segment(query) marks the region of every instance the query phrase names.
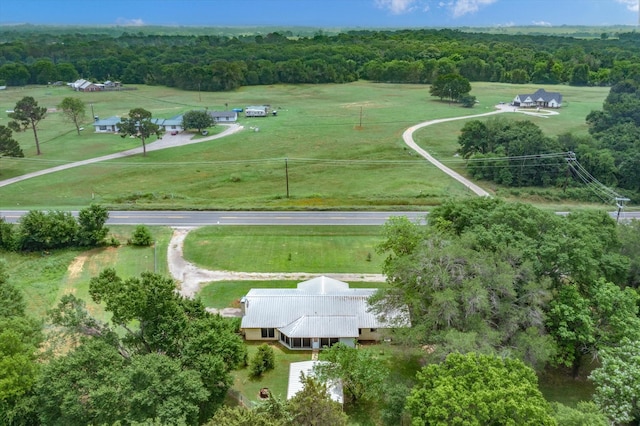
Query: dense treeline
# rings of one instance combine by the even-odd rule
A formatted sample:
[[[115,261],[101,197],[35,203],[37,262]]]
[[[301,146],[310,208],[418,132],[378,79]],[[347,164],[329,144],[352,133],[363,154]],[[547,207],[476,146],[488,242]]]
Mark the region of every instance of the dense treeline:
[[[622,33],[615,39],[576,39],[567,37],[487,34],[444,29],[440,30],[353,31],[333,35],[317,34],[313,36],[291,37],[276,32],[252,36],[122,34],[116,37],[106,34],[70,33],[66,34],[27,33],[21,38],[14,33],[0,33],[0,40],[8,40],[0,44],[0,79],[13,86],[75,80],[79,77],[99,81],[110,79],[133,84],[157,84],[189,90],[217,91],[230,90],[246,85],[265,85],[279,83],[345,83],[361,78],[376,81],[403,83],[431,83],[438,75],[458,73],[471,81],[550,84],[567,83],[575,85],[611,85],[640,74],[640,33]]]
[[[638,244],[640,223],[617,225],[606,212],[588,211],[572,213],[565,217],[524,204],[509,204],[497,199],[477,198],[462,202],[448,202],[432,210],[427,224],[410,222],[407,218],[392,218],[385,226],[385,239],[379,250],[387,255],[383,269],[390,286],[380,291],[372,301],[376,312],[382,314],[406,307],[413,327],[394,336],[409,347],[426,348],[435,361],[448,363],[450,354],[478,353],[504,358],[516,358],[540,371],[554,365],[565,366],[577,376],[586,360],[603,359],[603,368],[597,366],[591,377],[596,386],[594,399],[600,410],[608,416],[611,424],[635,424],[640,417],[640,401],[637,394],[640,365],[631,355],[640,341],[639,295],[637,285]],[[437,386],[438,377],[425,381],[426,385],[412,391],[416,399],[409,398],[411,411],[424,419],[465,412],[455,408],[447,409],[447,400],[470,401],[473,384],[464,387],[464,397],[455,393],[457,380],[468,380],[475,368],[464,368],[465,373],[441,389],[449,397],[428,397]],[[443,399],[434,403],[438,413],[427,414],[426,398]],[[484,393],[490,379],[477,379]],[[471,410],[470,416],[482,417],[481,410]],[[471,424],[507,423],[482,420]],[[539,419],[532,424],[547,424]],[[603,424],[589,422],[574,424]],[[513,424],[527,424],[521,420]]]

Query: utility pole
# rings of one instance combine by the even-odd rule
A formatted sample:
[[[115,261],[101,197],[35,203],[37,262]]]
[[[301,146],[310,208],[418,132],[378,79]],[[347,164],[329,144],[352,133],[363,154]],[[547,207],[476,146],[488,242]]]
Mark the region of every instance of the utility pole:
[[[92,118],[95,122],[95,116],[94,112],[93,103],[90,103],[92,115]]]
[[[625,206],[626,201],[627,202],[631,200],[630,199],[625,197],[615,197],[616,205],[618,208],[617,213],[616,222],[618,224],[621,213]]]
[[[567,168],[566,173],[565,182],[563,186],[563,192],[565,192],[567,187],[570,173],[570,169],[573,167],[572,162],[576,161],[576,156],[574,152],[570,151],[569,151],[566,158],[565,159],[567,162],[568,167]]]
[[[289,159],[285,158],[285,168],[286,186],[286,197],[289,198],[289,185],[288,166],[288,160]]]
[[[362,118],[363,112],[363,108],[361,105],[360,109],[359,126],[360,130],[362,127]]]

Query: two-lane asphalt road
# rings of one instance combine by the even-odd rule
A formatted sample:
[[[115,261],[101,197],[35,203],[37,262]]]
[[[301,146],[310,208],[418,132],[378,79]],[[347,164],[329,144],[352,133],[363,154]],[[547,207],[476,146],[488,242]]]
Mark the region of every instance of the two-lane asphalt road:
[[[370,225],[382,225],[392,216],[406,216],[411,220],[424,219],[429,212],[353,212],[331,211],[232,211],[110,211],[107,224],[114,225],[156,225],[180,227],[185,226],[230,225]],[[22,216],[28,212],[25,210],[0,210],[0,216],[10,223],[17,223]],[[640,212],[622,212],[620,220],[640,219]],[[615,219],[618,212],[610,212],[611,216]],[[567,212],[558,212],[557,214],[565,215]],[[77,216],[78,211],[71,211]]]
[[[348,212],[326,211],[297,212],[275,211],[268,212],[262,211],[110,211],[107,224],[114,225],[135,225],[142,224],[147,225],[184,226],[227,225],[382,225],[392,216],[405,216],[412,220],[425,217],[428,212]],[[25,210],[0,210],[0,217],[4,217],[7,222],[14,223],[18,222],[21,216],[28,212]],[[77,211],[73,211],[73,215],[77,215]]]

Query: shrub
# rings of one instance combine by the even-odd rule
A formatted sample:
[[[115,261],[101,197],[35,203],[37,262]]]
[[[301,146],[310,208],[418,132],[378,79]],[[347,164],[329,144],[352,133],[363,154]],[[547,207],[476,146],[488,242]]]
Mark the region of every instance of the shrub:
[[[130,240],[128,241],[130,245],[139,246],[148,246],[152,245],[153,241],[152,235],[150,231],[147,227],[143,225],[138,225],[135,229]]]
[[[4,218],[0,217],[0,249],[10,251],[15,249],[15,243],[14,228],[12,224],[6,222]]]
[[[249,366],[250,370],[250,374],[254,377],[259,377],[265,372],[271,370],[275,367],[275,356],[273,348],[269,345],[265,343],[259,346],[257,351],[250,361]]]

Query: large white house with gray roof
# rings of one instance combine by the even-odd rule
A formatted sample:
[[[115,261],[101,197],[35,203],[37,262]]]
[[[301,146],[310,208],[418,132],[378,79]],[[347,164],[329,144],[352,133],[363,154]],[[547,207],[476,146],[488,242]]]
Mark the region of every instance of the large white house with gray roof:
[[[517,95],[512,102],[515,107],[534,107],[555,108],[559,108],[562,104],[562,95],[558,92],[547,92],[543,89],[538,89],[534,94],[525,94]]]
[[[278,341],[289,349],[320,349],[340,342],[353,347],[356,340],[372,341],[381,339],[380,329],[390,328],[389,323],[381,321],[370,309],[368,300],[378,289],[349,288],[348,283],[322,276],[298,284],[296,289],[252,289],[240,300],[243,312],[241,328],[246,340]],[[400,314],[395,316],[394,320],[399,319]]]

